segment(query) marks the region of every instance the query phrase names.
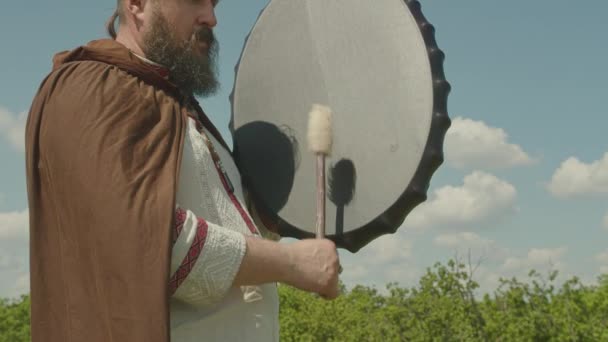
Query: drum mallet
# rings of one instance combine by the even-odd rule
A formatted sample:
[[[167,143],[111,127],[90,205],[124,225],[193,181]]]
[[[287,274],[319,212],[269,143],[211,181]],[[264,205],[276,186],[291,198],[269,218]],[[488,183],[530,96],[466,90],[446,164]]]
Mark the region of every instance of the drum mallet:
[[[326,184],[325,179],[325,157],[331,154],[332,144],[331,110],[329,107],[317,104],[314,104],[309,114],[308,131],[308,141],[309,149],[316,155],[317,159],[316,165],[317,171],[316,175],[317,177],[316,200],[317,207],[316,226],[316,238],[320,239],[325,238]]]

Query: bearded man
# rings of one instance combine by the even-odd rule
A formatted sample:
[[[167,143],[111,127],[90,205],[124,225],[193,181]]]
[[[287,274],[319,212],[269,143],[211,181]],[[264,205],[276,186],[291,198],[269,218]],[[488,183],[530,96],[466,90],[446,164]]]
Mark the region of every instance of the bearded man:
[[[29,113],[26,135],[28,196],[30,209],[31,261],[32,340],[53,342],[100,341],[276,341],[279,337],[277,281],[332,299],[338,295],[338,257],[334,243],[328,240],[304,240],[285,245],[271,240],[277,236],[260,224],[242,186],[230,150],[193,96],[210,96],[217,88],[215,62],[217,43],[213,34],[216,0],[119,0],[117,10],[108,27],[113,39],[100,39],[55,56],[53,69],[40,86]],[[118,17],[119,30],[112,29]]]

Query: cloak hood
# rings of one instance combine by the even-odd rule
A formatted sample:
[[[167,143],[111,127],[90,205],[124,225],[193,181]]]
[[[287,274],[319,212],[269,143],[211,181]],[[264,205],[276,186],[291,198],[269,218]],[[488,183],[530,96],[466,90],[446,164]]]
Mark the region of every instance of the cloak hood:
[[[116,67],[129,73],[147,83],[170,94],[178,99],[182,97],[186,102],[190,102],[198,113],[197,119],[203,124],[226,149],[230,150],[227,144],[215,126],[209,119],[194,97],[190,95],[182,95],[176,85],[170,81],[170,71],[166,68],[146,62],[132,52],[123,45],[111,39],[101,39],[91,41],[87,45],[81,46],[69,51],[58,52],[53,58],[53,71],[57,70],[67,63],[79,61],[96,61],[116,66]]]

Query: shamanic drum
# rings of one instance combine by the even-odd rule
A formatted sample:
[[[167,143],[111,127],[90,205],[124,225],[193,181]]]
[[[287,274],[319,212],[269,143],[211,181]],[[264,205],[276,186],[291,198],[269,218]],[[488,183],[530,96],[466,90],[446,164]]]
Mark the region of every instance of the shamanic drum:
[[[447,111],[447,100],[450,86],[444,77],[443,66],[444,54],[436,45],[433,27],[423,15],[418,1],[389,0],[272,0],[262,12],[247,39],[237,67],[234,88],[231,95],[232,107],[231,131],[233,135],[235,157],[244,181],[259,211],[279,223],[281,236],[300,238],[314,237],[315,203],[315,156],[306,149],[308,114],[313,104],[329,105],[333,114],[333,150],[327,161],[327,237],[335,241],[337,245],[354,253],[380,235],[396,232],[413,208],[425,200],[431,177],[443,161],[443,140],[450,123]]]

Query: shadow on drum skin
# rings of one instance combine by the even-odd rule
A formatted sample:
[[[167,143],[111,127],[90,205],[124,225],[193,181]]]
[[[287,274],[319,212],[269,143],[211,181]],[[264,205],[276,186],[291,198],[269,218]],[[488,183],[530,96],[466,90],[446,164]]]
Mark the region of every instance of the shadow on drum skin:
[[[328,195],[330,200],[336,207],[336,215],[335,236],[342,236],[344,232],[344,208],[353,200],[356,190],[356,170],[353,162],[349,159],[342,159],[334,165],[330,167],[328,181]]]
[[[274,217],[286,204],[293,187],[295,172],[300,163],[299,146],[292,129],[286,126],[279,127],[267,122],[257,121],[241,126],[234,134],[234,141],[239,142],[235,147],[235,158],[242,174],[244,183],[256,202],[257,208]],[[244,168],[248,170],[247,174],[243,173]],[[270,188],[274,191],[263,191]],[[255,178],[255,182],[250,181]]]

